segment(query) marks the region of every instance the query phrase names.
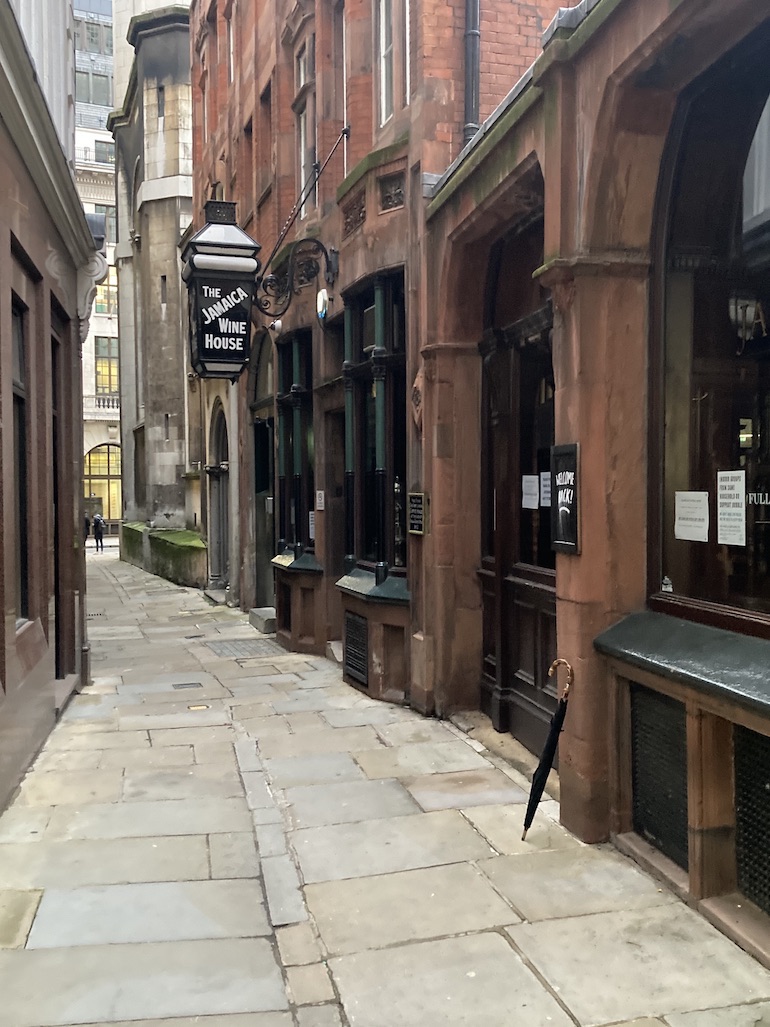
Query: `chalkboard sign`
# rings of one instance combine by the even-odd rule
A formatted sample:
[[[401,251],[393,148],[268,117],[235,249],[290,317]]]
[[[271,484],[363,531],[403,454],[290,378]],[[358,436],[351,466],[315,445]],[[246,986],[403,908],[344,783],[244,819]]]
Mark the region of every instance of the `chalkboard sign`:
[[[551,520],[552,550],[575,555],[580,553],[579,518],[579,485],[578,444],[570,444],[551,447]]]
[[[424,535],[426,530],[426,497],[424,493],[408,493],[408,533],[418,535]]]

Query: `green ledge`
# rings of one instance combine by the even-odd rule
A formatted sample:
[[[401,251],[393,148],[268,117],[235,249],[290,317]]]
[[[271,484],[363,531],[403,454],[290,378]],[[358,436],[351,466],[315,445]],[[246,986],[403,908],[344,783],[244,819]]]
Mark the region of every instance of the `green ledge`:
[[[367,602],[408,605],[411,598],[405,578],[393,575],[387,577],[383,584],[377,585],[374,573],[360,568],[355,568],[336,582],[336,586],[342,591],[348,594],[354,595]]]
[[[293,573],[304,573],[319,574],[323,573],[323,568],[318,562],[313,554],[305,552],[300,556],[295,558],[293,548],[287,547],[282,553],[278,554],[271,560],[271,564],[275,567],[281,570]]]
[[[697,691],[731,701],[746,708],[766,714],[770,711],[770,681],[767,676],[770,663],[770,641],[695,623],[652,611],[646,611],[630,615],[597,636],[593,644],[599,652],[623,663],[690,687]]]

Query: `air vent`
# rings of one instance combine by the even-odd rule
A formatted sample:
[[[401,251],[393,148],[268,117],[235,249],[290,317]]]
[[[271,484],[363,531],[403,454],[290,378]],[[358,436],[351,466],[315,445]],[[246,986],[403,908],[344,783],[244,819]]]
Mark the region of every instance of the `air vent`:
[[[365,618],[346,611],[345,620],[344,653],[343,664],[345,673],[368,688],[368,623]]]
[[[687,767],[686,717],[684,704],[648,689],[632,685],[631,696],[633,780],[633,816],[634,830],[662,853],[684,869],[688,866]]]
[[[736,826],[736,852],[739,888],[743,894],[765,912],[770,914],[770,848],[767,841],[770,836],[770,739],[757,733],[736,725],[734,732]]]

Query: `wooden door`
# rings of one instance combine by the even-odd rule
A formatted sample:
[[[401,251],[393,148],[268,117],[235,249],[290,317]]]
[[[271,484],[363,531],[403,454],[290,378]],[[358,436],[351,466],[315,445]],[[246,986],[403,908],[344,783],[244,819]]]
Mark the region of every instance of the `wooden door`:
[[[483,600],[483,634],[482,703],[498,730],[509,731],[533,752],[541,749],[557,699],[555,681],[546,675],[556,652],[555,556],[551,548],[550,511],[545,476],[550,484],[550,450],[554,440],[554,390],[550,340],[550,321],[533,334],[527,328],[529,317],[499,336],[484,358],[484,451],[482,461],[482,536],[484,553],[480,570]]]

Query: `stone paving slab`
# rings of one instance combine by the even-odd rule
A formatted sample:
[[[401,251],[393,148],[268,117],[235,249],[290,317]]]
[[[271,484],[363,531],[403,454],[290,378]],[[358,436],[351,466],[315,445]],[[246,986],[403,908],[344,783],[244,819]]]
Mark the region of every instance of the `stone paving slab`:
[[[281,738],[265,738],[259,745],[261,755],[267,759],[297,756],[306,756],[337,752],[347,752],[365,749],[382,749],[382,743],[373,729],[367,726],[348,728],[322,728],[307,735],[303,733]],[[294,714],[295,719],[302,714]]]
[[[757,1004],[736,1006],[724,1009],[708,1010],[703,1009],[698,1011],[667,1016],[664,1021],[671,1027],[770,1027],[770,1003],[761,1002]]]
[[[104,1022],[100,1024],[74,1025],[74,1027],[292,1027],[293,1021],[290,1012],[269,1012],[267,1013],[255,1013],[224,1015],[218,1015],[214,1017],[203,1017],[197,1016],[181,1018],[121,1021]],[[326,1021],[319,1020],[313,1025],[308,1020],[308,1027],[324,1027]]]
[[[24,946],[31,926],[36,914],[42,893],[38,891],[22,891],[6,889],[0,889],[0,949],[19,948]]]
[[[89,732],[77,731],[62,725],[58,730],[53,732],[44,748],[43,752],[57,752],[62,750],[81,749],[93,750],[98,749],[125,748],[136,748],[149,747],[150,743],[148,732],[144,731],[108,731],[104,730]]]
[[[525,855],[501,856],[479,862],[479,868],[499,891],[526,920],[533,921],[563,917],[570,917],[615,910],[628,910],[677,902],[673,894],[616,852],[598,847],[586,847],[581,850],[567,849],[537,852]]]
[[[381,951],[370,951],[332,959],[329,964],[350,1021],[357,1027],[513,1027],[575,1027],[573,1023],[499,934],[489,933],[458,938],[424,942]]]
[[[730,1005],[770,997],[770,974],[703,919],[681,903],[637,910],[621,911],[517,925],[506,929],[516,945],[557,992],[584,1027],[608,1024],[635,1017],[662,1016],[676,1012]],[[600,973],[601,987],[596,985]]]
[[[463,742],[457,739],[444,743],[419,743],[408,745],[353,753],[356,760],[370,779],[394,777],[400,778],[478,769],[489,769],[486,760]]]
[[[196,836],[131,838],[123,837],[106,840],[41,841],[37,844],[21,843],[0,844],[0,881],[4,886],[21,889],[38,888],[59,888],[152,881],[206,879],[209,875],[209,863],[205,834]]]
[[[499,805],[464,808],[462,813],[499,853],[509,855],[564,848],[575,849],[585,848],[578,840],[547,815],[542,804],[528,833],[525,841],[521,839],[525,810],[525,805]]]
[[[119,726],[121,730],[151,729],[196,728],[230,725],[230,718],[225,708],[181,712],[172,712],[167,714],[146,712],[140,709],[135,709],[129,714],[119,714]]]
[[[158,835],[207,834],[248,830],[250,826],[248,809],[242,797],[229,799],[171,800],[152,802],[134,802],[117,805],[92,805],[81,810],[68,807],[57,807],[51,816],[46,835],[48,839],[144,837]]]
[[[11,842],[34,842],[42,840],[44,834],[53,812],[53,808],[29,807],[18,805],[5,810],[0,817],[0,844]]]
[[[391,780],[358,780],[287,788],[283,796],[290,807],[290,814],[294,828],[306,828],[359,821],[395,817],[419,813],[419,808],[402,784]]]
[[[405,786],[424,811],[508,803],[526,803],[528,795],[498,770],[487,767],[479,770],[464,771],[442,774],[435,774],[404,780]]]
[[[160,748],[128,749],[118,749],[106,750],[101,753],[99,765],[103,770],[109,767],[121,768],[125,770],[143,769],[149,767],[172,767],[191,766],[194,761],[194,751],[191,745],[167,746]]]
[[[374,875],[489,857],[492,853],[488,845],[455,810],[301,830],[291,836],[305,881],[311,883]]]
[[[116,802],[120,797],[123,786],[122,770],[114,769],[90,770],[65,771],[61,770],[54,773],[34,771],[23,780],[17,801],[20,805],[43,806],[55,806],[71,804],[84,804],[92,802],[103,803]]]
[[[123,790],[123,799],[127,801],[146,801],[171,799],[226,798],[242,795],[242,784],[235,768],[215,762],[177,768],[153,768],[145,770],[130,769],[126,771]]]
[[[348,754],[333,753],[307,757],[293,757],[265,760],[264,764],[266,772],[276,787],[285,788],[293,786],[354,779],[364,779],[364,773]]]
[[[378,876],[310,885],[306,889],[307,902],[323,941],[331,955],[339,955],[419,940],[481,931],[520,922],[520,918],[473,867],[466,863]]]
[[[42,752],[34,763],[34,774],[43,774],[51,772],[62,772],[86,770],[94,770],[101,765],[102,751],[97,750],[49,751]]]
[[[261,886],[254,880],[218,880],[212,881],[163,882],[64,889],[49,888],[44,894],[27,942],[27,949],[223,938],[241,938],[268,935],[270,930],[264,910]]]
[[[308,916],[301,892],[299,879],[296,868],[289,855],[281,855],[262,859],[262,868],[270,918],[274,927],[306,921]]]
[[[62,1027],[73,1024],[172,1017],[199,1016],[287,1009],[287,1003],[281,978],[269,941],[261,939],[136,944],[0,952],[0,992],[3,1004],[3,1027]]]

